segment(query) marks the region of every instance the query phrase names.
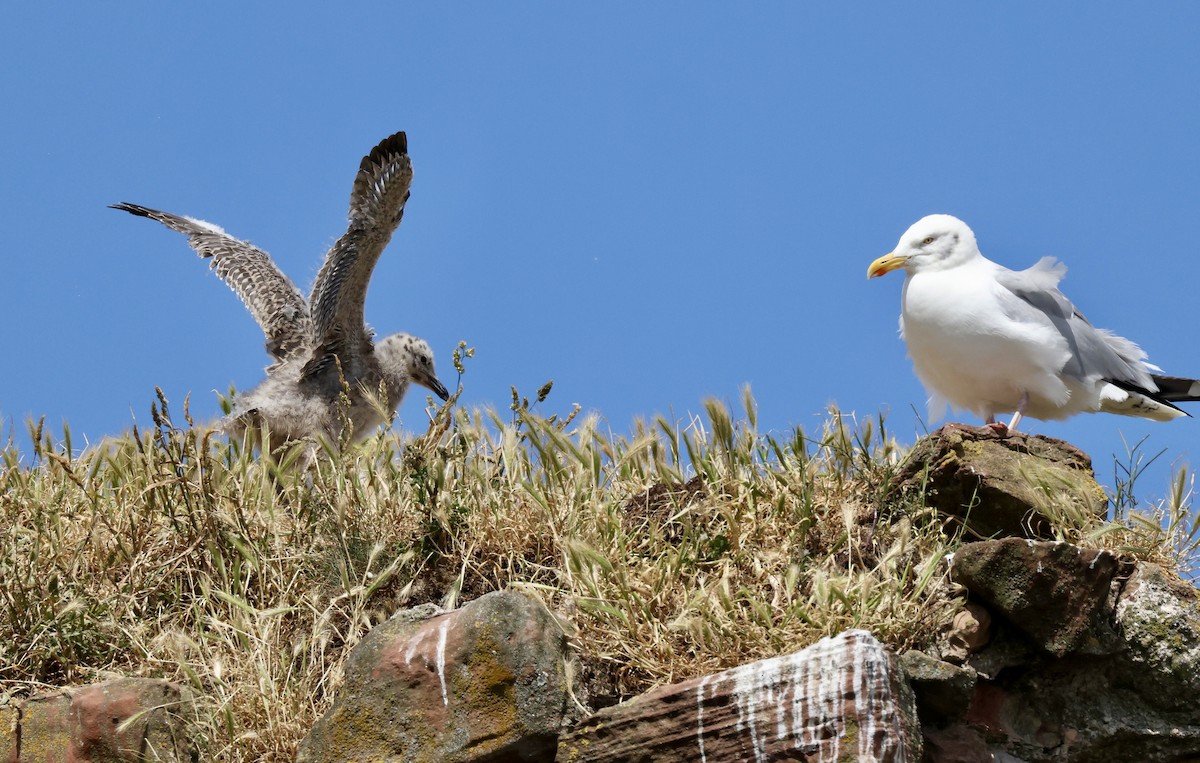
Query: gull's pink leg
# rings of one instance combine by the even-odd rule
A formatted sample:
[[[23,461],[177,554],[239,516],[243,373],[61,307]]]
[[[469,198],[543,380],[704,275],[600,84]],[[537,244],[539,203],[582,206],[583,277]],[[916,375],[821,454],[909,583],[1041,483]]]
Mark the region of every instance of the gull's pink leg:
[[[1028,406],[1029,400],[1027,392],[1023,391],[1020,398],[1018,406],[1008,426],[1009,431],[1016,431],[1017,425],[1023,416]]]

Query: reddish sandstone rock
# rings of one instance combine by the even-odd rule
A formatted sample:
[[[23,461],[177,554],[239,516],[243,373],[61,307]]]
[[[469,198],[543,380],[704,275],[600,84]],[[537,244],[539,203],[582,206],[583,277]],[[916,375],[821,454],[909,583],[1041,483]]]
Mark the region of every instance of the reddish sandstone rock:
[[[333,707],[321,718],[300,746],[296,763],[335,763],[339,761],[554,761],[556,739],[566,717],[570,697],[566,669],[569,649],[562,630],[542,604],[514,592],[490,593],[456,611],[446,612],[427,606],[404,612],[372,630],[348,657],[345,682]]]
[[[186,693],[179,685],[164,681],[147,679],[121,679],[72,690],[66,690],[28,699],[14,707],[0,708],[0,761],[7,763],[141,763],[145,761],[192,761],[197,759],[192,745],[191,728],[186,716],[190,701]]]
[[[165,681],[141,679],[120,679],[86,687],[72,693],[71,710],[72,732],[77,762],[87,761],[182,761],[194,759],[190,746],[189,728],[186,711],[181,713],[187,697],[179,685]]]
[[[644,761],[656,763],[665,761],[720,763],[740,761],[914,761],[920,759],[921,747],[912,694],[900,675],[895,659],[868,631],[855,630],[822,640],[800,652],[744,665],[721,673],[655,689],[628,702],[600,711],[579,723],[560,741],[558,761],[564,763]]]

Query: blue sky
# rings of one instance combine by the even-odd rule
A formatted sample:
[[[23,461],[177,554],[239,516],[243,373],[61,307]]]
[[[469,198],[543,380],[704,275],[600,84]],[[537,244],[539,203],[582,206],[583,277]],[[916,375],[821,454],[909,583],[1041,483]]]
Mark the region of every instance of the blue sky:
[[[752,385],[764,429],[817,428],[831,402],[865,417],[884,411],[894,435],[909,445],[925,426],[925,398],[895,331],[902,274],[867,282],[865,267],[917,219],[933,211],[955,214],[973,226],[985,255],[1018,269],[1051,254],[1070,268],[1062,288],[1093,321],[1139,342],[1168,373],[1200,376],[1195,320],[1200,162],[1200,4],[604,3],[434,4],[285,3],[21,5],[6,8],[0,58],[0,218],[5,234],[0,415],[7,433],[33,415],[92,440],[145,423],[156,384],[177,404],[188,392],[198,418],[217,415],[216,391],[256,384],[268,359],[253,319],[176,233],[105,207],[123,200],[210,220],[266,249],[305,290],[344,223],[350,185],[359,159],[383,136],[406,129],[416,176],[404,223],[378,265],[367,302],[367,319],[381,334],[403,329],[429,339],[451,386],[450,351],[461,338],[479,349],[465,376],[464,404],[507,406],[512,385],[527,394],[554,378],[545,412],[566,411],[577,401],[622,433],[638,415],[687,419],[711,395],[736,403],[741,385]],[[1092,455],[1106,485],[1127,443],[1167,452],[1139,488],[1146,500],[1165,495],[1171,465],[1195,461],[1200,419],[1161,424],[1096,414],[1027,428],[1077,443]],[[422,404],[414,394],[400,410],[401,426],[422,427]]]

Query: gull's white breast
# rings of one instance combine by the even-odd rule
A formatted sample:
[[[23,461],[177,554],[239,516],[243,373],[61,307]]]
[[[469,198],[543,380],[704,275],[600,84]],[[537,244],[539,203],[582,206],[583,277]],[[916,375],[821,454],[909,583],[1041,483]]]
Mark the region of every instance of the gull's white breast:
[[[907,276],[902,297],[901,330],[917,374],[931,394],[931,414],[938,416],[941,401],[950,403],[955,409],[968,410],[984,418],[1016,409],[1023,390],[1029,394],[1031,414],[1042,418],[1060,418],[1072,392],[1059,375],[1070,354],[1065,340],[1052,324],[996,281],[997,265],[981,257],[953,268],[923,271]]]

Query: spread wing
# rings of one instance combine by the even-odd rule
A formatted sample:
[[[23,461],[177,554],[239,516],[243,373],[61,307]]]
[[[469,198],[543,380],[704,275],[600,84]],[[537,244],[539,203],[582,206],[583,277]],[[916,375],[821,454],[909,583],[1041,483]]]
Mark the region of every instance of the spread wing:
[[[337,360],[346,371],[357,365],[357,361],[371,352],[371,334],[365,326],[364,307],[367,288],[375,264],[402,218],[412,179],[412,170],[404,131],[382,140],[362,161],[353,185],[350,203],[348,229],[330,250],[317,276],[310,300],[315,348],[312,356],[302,372],[302,380],[337,373]]]
[[[176,215],[128,203],[117,203],[110,207],[158,221],[169,228],[188,236],[190,246],[203,258],[210,260],[211,267],[244,303],[266,336],[266,350],[277,361],[281,362],[300,354],[309,347],[311,334],[308,306],[299,290],[278,268],[267,253],[249,243],[232,237],[219,227],[200,220]]]
[[[1134,342],[1092,325],[1057,287],[1067,268],[1051,258],[1044,258],[1025,271],[1002,270],[997,277],[998,282],[1019,299],[1020,314],[1013,317],[1032,322],[1051,323],[1065,339],[1071,355],[1062,372],[1077,379],[1101,378],[1127,390],[1136,391],[1154,398],[1156,387],[1146,363],[1146,353]]]

